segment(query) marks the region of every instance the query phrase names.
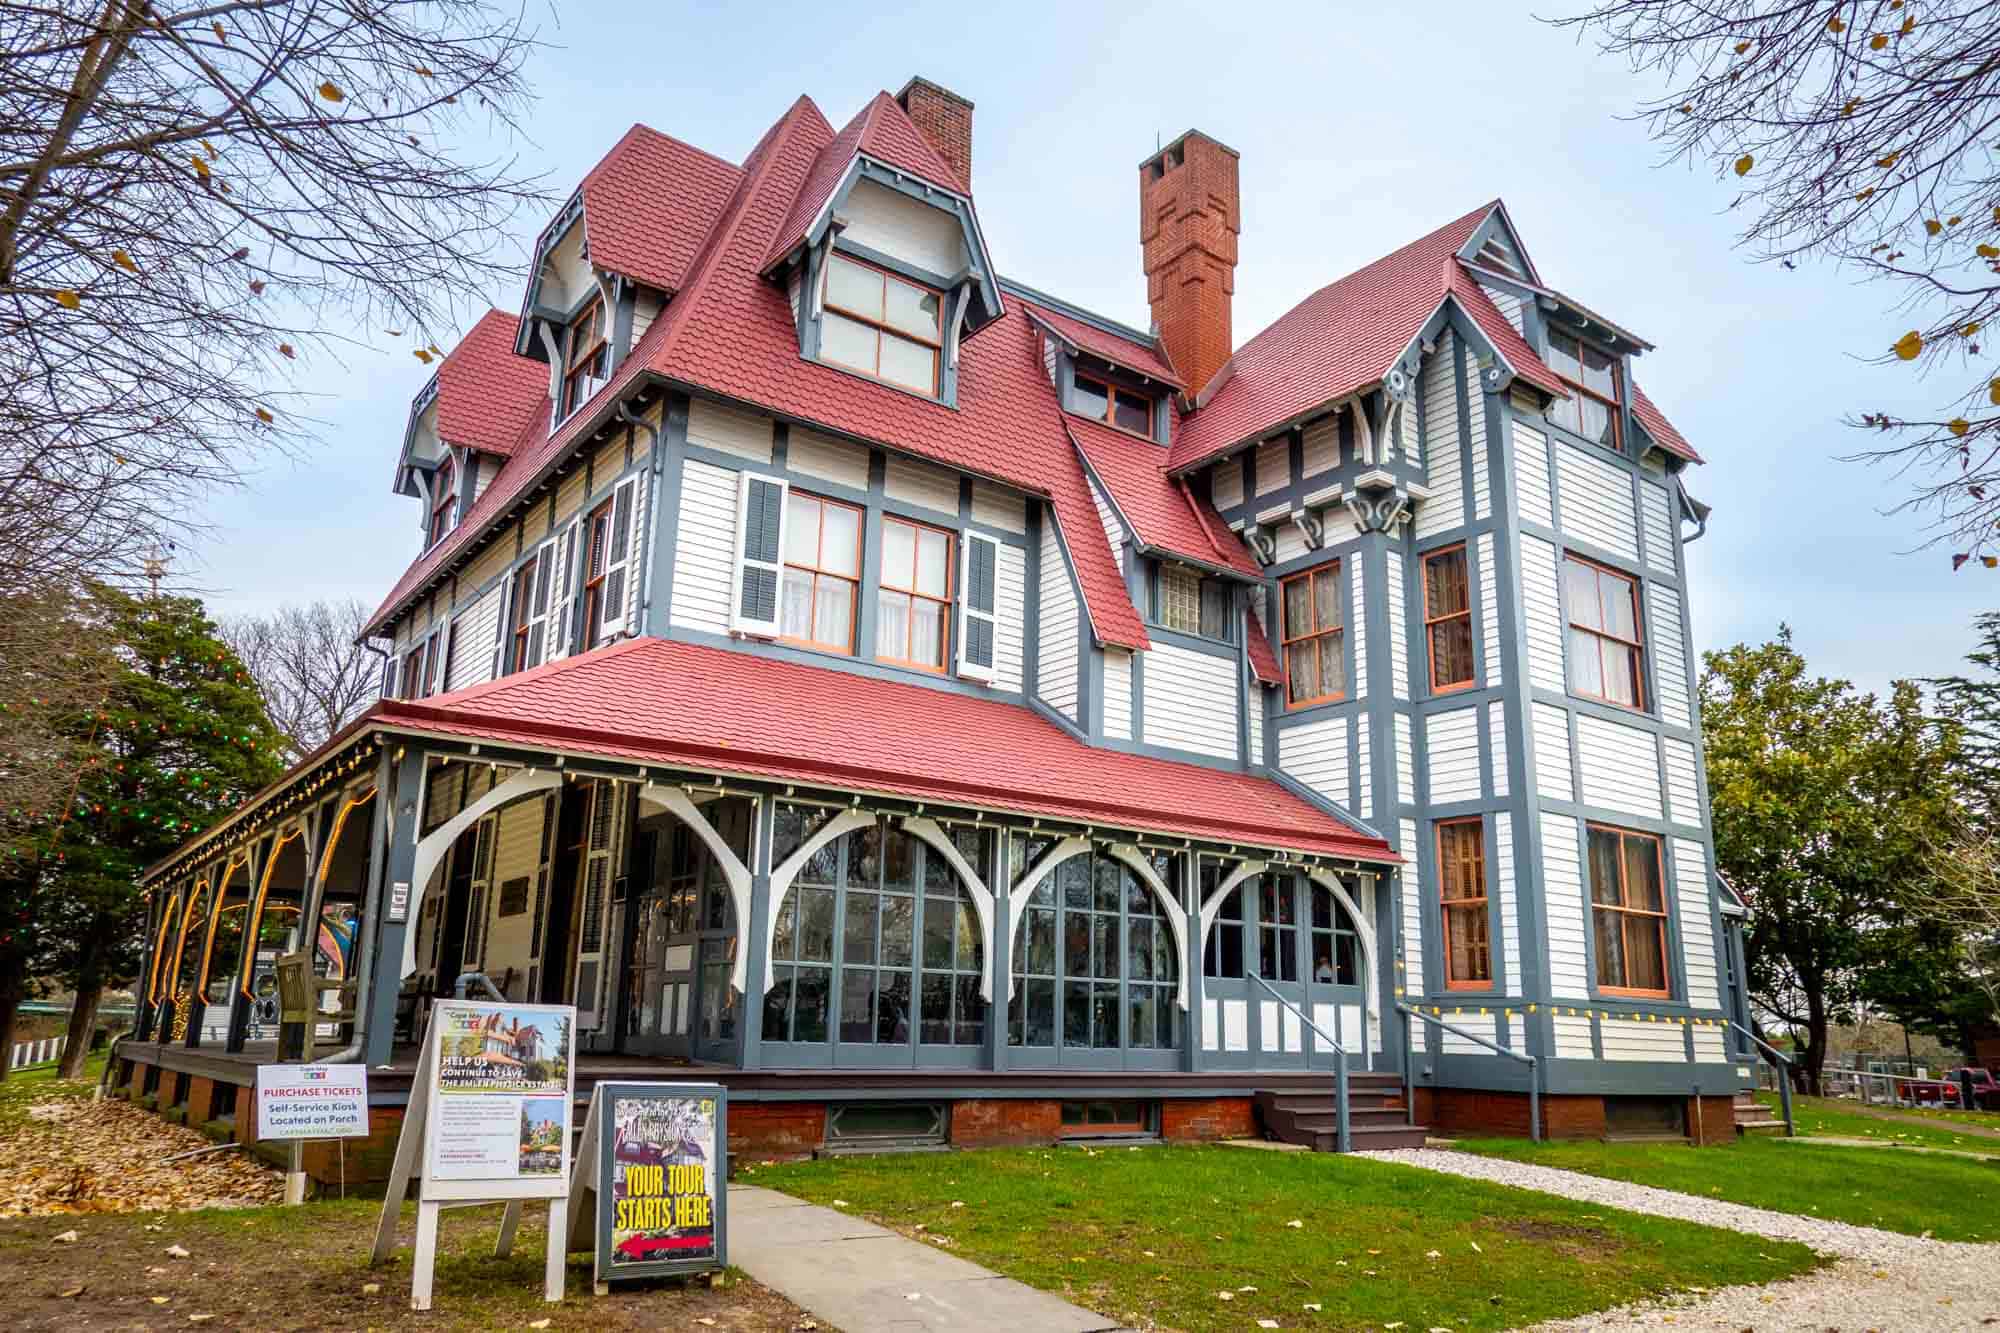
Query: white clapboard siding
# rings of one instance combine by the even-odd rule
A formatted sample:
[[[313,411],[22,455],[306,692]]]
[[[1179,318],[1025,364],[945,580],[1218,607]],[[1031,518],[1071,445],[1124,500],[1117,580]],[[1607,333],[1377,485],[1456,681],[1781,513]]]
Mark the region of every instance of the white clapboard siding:
[[[1422,995],[1425,991],[1423,912],[1424,892],[1430,877],[1425,874],[1423,860],[1418,854],[1416,820],[1405,818],[1399,822],[1399,850],[1406,865],[1402,895],[1405,975],[1404,985],[1412,994]],[[1423,1040],[1417,1031],[1427,1025],[1411,1022],[1413,1045],[1421,1045]]]
[[[918,506],[955,518],[959,511],[959,476],[947,469],[907,459],[892,457],[887,460],[885,475],[885,493],[889,498]]]
[[[1488,518],[1492,511],[1492,481],[1489,465],[1489,451],[1483,413],[1483,400],[1479,388],[1479,369],[1471,347],[1463,347],[1461,357],[1466,385],[1470,420],[1468,451],[1471,462],[1471,477],[1473,500],[1473,516],[1475,520]]]
[[[1357,802],[1360,816],[1365,820],[1373,818],[1373,778],[1371,760],[1372,731],[1365,721],[1358,721],[1356,733],[1356,751],[1358,784]]]
[[[1566,711],[1559,706],[1537,702],[1532,707],[1535,759],[1536,791],[1542,797],[1566,802],[1574,799],[1572,760]]]
[[[1284,489],[1291,481],[1290,470],[1289,441],[1287,437],[1282,436],[1262,442],[1255,450],[1255,492],[1259,496]]]
[[[1638,559],[1637,528],[1631,477],[1625,471],[1576,447],[1560,441],[1556,447],[1557,489],[1562,531],[1631,559]]]
[[[1529,680],[1538,688],[1561,692],[1565,689],[1563,646],[1564,636],[1558,591],[1556,552],[1552,543],[1525,533],[1520,538],[1521,566],[1521,604],[1525,620]]]
[[[1639,487],[1646,562],[1649,566],[1670,576],[1677,572],[1669,492],[1664,485],[1642,479]]]
[[[1724,1064],[1729,1062],[1723,1029],[1714,1027],[1697,1027],[1692,1031],[1696,1063]]]
[[[1042,345],[1043,353],[1043,363],[1047,377],[1052,384],[1056,381],[1057,353],[1056,343],[1052,337],[1044,337]]]
[[[555,497],[555,510],[558,527],[578,513],[585,499],[587,482],[586,471],[582,466],[576,466],[558,484]]]
[[[496,583],[467,610],[456,618],[453,625],[448,663],[448,678],[444,684],[445,690],[455,690],[482,683],[492,678],[504,585]]]
[[[872,180],[859,180],[842,203],[843,239],[938,275],[959,273],[967,263],[962,228],[953,212],[930,205]]]
[[[1073,721],[1077,717],[1079,657],[1080,607],[1054,522],[1050,520],[1043,524],[1040,558],[1039,621],[1037,676],[1039,697]]]
[[[993,688],[1019,694],[1023,685],[1023,671],[1026,595],[1026,553],[1018,547],[1002,545],[999,549],[996,584],[996,607],[995,652]]]
[[[1428,769],[1427,800],[1433,805],[1475,800],[1481,796],[1481,780],[1477,709],[1469,707],[1430,714],[1426,720],[1426,746]]]
[[[1461,1013],[1449,1019],[1453,1026],[1490,1041],[1498,1041],[1498,1020],[1492,1015]],[[1488,1049],[1465,1036],[1461,1036],[1447,1028],[1439,1030],[1439,1049],[1441,1054],[1482,1056],[1491,1054]]]
[[[1545,811],[1540,815],[1541,827],[1550,991],[1554,997],[1588,999],[1584,887],[1577,824],[1570,816]]]
[[[1509,787],[1506,722],[1506,709],[1504,703],[1497,701],[1486,704],[1487,715],[1488,745],[1491,757],[1492,785],[1491,796],[1506,797]]]
[[[1089,485],[1092,500],[1115,562],[1122,573],[1125,568],[1126,555],[1123,526],[1104,493],[1092,480]]]
[[[1591,1033],[1591,1020],[1587,1017],[1579,1017],[1571,1015],[1559,1015],[1552,1018],[1557,1058],[1590,1060],[1595,1057]]]
[[[1392,695],[1399,700],[1408,700],[1416,686],[1413,680],[1409,652],[1409,631],[1406,619],[1405,564],[1402,553],[1393,550],[1387,553],[1387,602],[1389,623]],[[1356,623],[1360,623],[1359,597],[1357,592]],[[1357,639],[1357,672],[1361,669],[1359,665],[1360,643]],[[1356,569],[1358,578],[1360,566],[1357,560]]]
[[[1156,643],[1147,655],[1141,738],[1148,744],[1189,751],[1218,758],[1234,758],[1238,751],[1235,659],[1164,643]]]
[[[1493,535],[1488,533],[1480,535],[1475,543],[1481,612],[1481,648],[1480,657],[1484,670],[1484,685],[1495,688],[1504,683],[1503,647],[1499,629],[1500,617],[1497,590],[1497,570],[1496,547]]]
[[[1664,721],[1682,727],[1691,727],[1690,688],[1688,678],[1688,661],[1683,633],[1680,597],[1676,590],[1657,583],[1647,585],[1646,602],[1649,642],[1653,657],[1653,674],[1659,714]]]
[[[1022,534],[1026,531],[1025,497],[1020,493],[999,485],[981,480],[974,483],[971,516],[974,523]]]
[[[487,543],[467,565],[458,582],[460,589],[469,591],[483,588],[511,564],[516,553],[517,534],[511,525]]]
[[[1695,751],[1692,743],[1674,738],[1663,738],[1663,752],[1667,778],[1668,818],[1676,824],[1700,828],[1705,822],[1700,802]]]
[[[1262,688],[1252,691],[1247,712],[1248,728],[1247,733],[1248,763],[1260,766],[1266,764],[1267,725],[1266,712],[1264,706],[1265,692]]]
[[[1610,1015],[1601,1020],[1601,1038],[1604,1060],[1611,1061],[1686,1063],[1685,1029],[1680,1023],[1655,1022]]]
[[[1688,1004],[1697,1009],[1715,1009],[1721,1007],[1714,933],[1710,909],[1709,883],[1704,845],[1695,839],[1675,838],[1672,842],[1673,862],[1673,887],[1683,949]]]
[[[729,631],[738,474],[693,458],[684,462],[680,492],[669,621],[675,626],[725,634]]]
[[[1239,457],[1232,457],[1214,465],[1211,478],[1211,495],[1214,505],[1219,509],[1229,509],[1239,506],[1244,501],[1243,474],[1243,460]]]
[[[1398,711],[1393,719],[1396,748],[1396,783],[1398,799],[1403,806],[1415,805],[1415,769],[1413,747],[1413,723],[1409,713]]]
[[[1340,413],[1336,411],[1320,418],[1309,425],[1303,433],[1303,477],[1312,477],[1337,467],[1339,463],[1339,425]]]
[[[765,463],[771,462],[773,442],[773,423],[767,418],[750,411],[702,399],[696,399],[689,404],[688,439],[691,444]]]
[[[1513,821],[1510,813],[1501,810],[1493,818],[1493,841],[1498,903],[1501,917],[1502,947],[1505,993],[1511,996],[1522,995],[1522,973],[1518,900],[1513,843]]]
[[[1577,735],[1580,799],[1586,805],[1659,819],[1663,815],[1658,753],[1655,734],[1589,715],[1577,717]]]
[[[1349,762],[1351,721],[1347,716],[1327,718],[1304,725],[1281,728],[1277,734],[1278,762],[1283,771],[1323,797],[1344,809],[1350,808]]]
[[[795,428],[789,433],[786,458],[788,469],[864,491],[869,483],[870,452],[864,447],[801,428]],[[957,509],[954,496],[953,513]]]
[[[1514,469],[1520,515],[1523,520],[1549,528],[1554,528],[1552,493],[1548,465],[1546,436],[1541,432],[1518,421],[1513,426]]]
[[[1348,610],[1348,634],[1352,641],[1353,681],[1353,695],[1357,698],[1365,697],[1368,690],[1366,627],[1366,609],[1361,559],[1349,560],[1350,594]],[[1394,579],[1391,586],[1400,587],[1400,579]]]
[[[1279,524],[1272,532],[1274,547],[1273,563],[1284,563],[1303,557],[1309,553],[1310,549],[1297,526],[1287,521]]]
[[[1462,525],[1465,520],[1462,449],[1457,409],[1456,380],[1449,351],[1450,335],[1426,366],[1424,381],[1424,442],[1429,468],[1425,479],[1433,494],[1416,505],[1415,532],[1419,541]]]
[[[481,455],[478,460],[474,475],[474,501],[478,499],[497,475],[501,466],[501,460],[488,455]]]
[[[1482,289],[1518,333],[1523,330],[1522,300],[1512,293],[1498,288],[1482,285]]]
[[[1127,740],[1131,738],[1132,672],[1132,652],[1107,647],[1104,652],[1103,717],[1104,734],[1109,738]]]

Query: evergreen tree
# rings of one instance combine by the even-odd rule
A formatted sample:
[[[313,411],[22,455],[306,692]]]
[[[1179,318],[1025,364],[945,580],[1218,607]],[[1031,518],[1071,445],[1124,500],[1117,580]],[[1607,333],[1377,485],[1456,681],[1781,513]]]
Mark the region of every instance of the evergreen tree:
[[[1963,761],[1968,777],[1968,791],[1975,801],[1974,815],[1990,826],[2000,822],[2000,612],[1986,612],[1973,620],[1979,642],[1965,658],[1971,669],[1967,674],[1930,679],[1924,683],[1933,690],[1941,710],[1964,728]]]

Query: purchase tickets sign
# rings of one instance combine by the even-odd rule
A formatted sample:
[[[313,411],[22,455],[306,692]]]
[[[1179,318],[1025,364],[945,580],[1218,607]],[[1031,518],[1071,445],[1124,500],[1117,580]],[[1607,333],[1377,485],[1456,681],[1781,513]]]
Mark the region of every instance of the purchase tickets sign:
[[[720,1084],[658,1084],[606,1083],[596,1089],[598,1124],[596,1270],[600,1280],[659,1276],[718,1268],[725,1264],[726,1091]]]
[[[258,1140],[305,1140],[369,1136],[367,1066],[359,1064],[258,1065],[256,1072],[256,1136]]]
[[[493,1197],[560,1197],[567,1193],[573,1077],[575,1012],[571,1006],[538,1006],[452,1000],[436,1004],[430,1029],[434,1043],[426,1127],[425,1180],[450,1183],[452,1197],[470,1197],[463,1188],[474,1183],[508,1187]]]

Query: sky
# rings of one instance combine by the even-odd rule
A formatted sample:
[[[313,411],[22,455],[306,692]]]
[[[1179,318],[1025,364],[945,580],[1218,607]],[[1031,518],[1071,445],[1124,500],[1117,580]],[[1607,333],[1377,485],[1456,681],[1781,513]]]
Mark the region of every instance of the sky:
[[[544,43],[525,71],[539,98],[512,150],[562,197],[635,121],[737,162],[801,91],[838,128],[875,93],[920,74],[974,101],[973,189],[987,243],[1003,274],[1143,328],[1148,322],[1137,235],[1137,166],[1158,144],[1196,127],[1241,153],[1242,227],[1234,309],[1239,344],[1315,289],[1495,197],[1503,198],[1544,280],[1656,345],[1634,367],[1649,395],[1709,461],[1688,476],[1689,491],[1715,509],[1705,537],[1687,550],[1697,648],[1764,641],[1786,622],[1812,670],[1880,690],[1893,678],[1950,672],[1972,642],[1971,617],[2000,605],[2000,577],[1972,567],[1956,575],[1910,516],[1886,513],[1907,491],[1891,473],[1839,459],[1865,444],[1843,415],[1924,404],[1927,390],[1910,369],[1865,363],[1900,335],[1889,292],[1825,267],[1759,265],[1733,247],[1735,185],[1663,160],[1629,110],[1655,89],[1613,57],[1507,3],[1425,3],[1420,22],[1403,6],[1333,4],[904,6],[547,4],[529,0]],[[216,494],[202,518],[209,530],[182,562],[218,615],[351,595],[373,607],[419,551],[418,502],[388,489],[410,402],[431,373],[386,335],[379,350],[303,369],[325,443],[298,458],[264,464],[243,489]],[[519,284],[488,293],[495,306],[518,309]],[[545,217],[520,223],[524,255]]]

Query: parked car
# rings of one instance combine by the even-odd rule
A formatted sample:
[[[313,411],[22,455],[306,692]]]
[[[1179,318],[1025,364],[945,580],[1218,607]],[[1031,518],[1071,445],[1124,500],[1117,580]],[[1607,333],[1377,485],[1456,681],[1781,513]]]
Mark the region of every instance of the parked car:
[[[1958,1067],[1945,1072],[1944,1077],[1956,1090],[1962,1087],[1961,1076],[1969,1076],[1971,1087],[1971,1108],[1989,1111],[2000,1111],[2000,1083],[1989,1070],[1979,1067]]]
[[[1958,1085],[1947,1078],[1921,1079],[1897,1079],[1896,1087],[1899,1099],[1914,1107],[1953,1107],[1958,1104],[1959,1096]]]

